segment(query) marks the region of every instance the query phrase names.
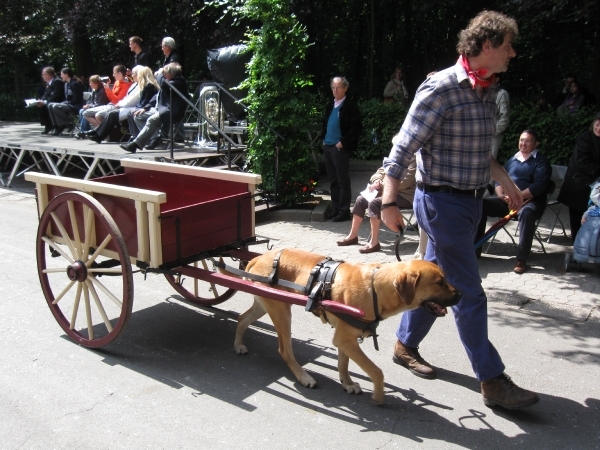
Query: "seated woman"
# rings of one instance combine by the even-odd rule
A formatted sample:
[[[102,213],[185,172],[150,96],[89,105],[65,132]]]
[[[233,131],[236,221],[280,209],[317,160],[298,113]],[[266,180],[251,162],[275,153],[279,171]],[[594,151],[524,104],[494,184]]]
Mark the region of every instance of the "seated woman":
[[[548,158],[537,150],[539,139],[537,133],[530,129],[526,129],[520,136],[518,145],[520,150],[507,161],[504,167],[510,177],[521,191],[525,203],[518,213],[519,227],[519,242],[514,273],[521,274],[526,271],[526,261],[529,255],[535,231],[535,223],[544,213],[547,202],[547,197],[552,171]],[[496,184],[496,197],[483,198],[482,215],[475,240],[475,243],[484,235],[488,216],[497,217],[506,216],[509,212],[508,204],[510,200],[501,186]],[[481,255],[481,247],[476,252]]]
[[[89,83],[92,90],[91,95],[87,102],[79,112],[79,132],[76,137],[78,139],[83,139],[85,132],[90,131],[90,125],[88,121],[83,118],[83,114],[86,110],[108,104],[109,100],[99,76],[97,75],[92,75],[89,79]]]
[[[353,215],[351,229],[348,235],[342,240],[337,242],[337,246],[357,245],[359,228],[364,218],[365,212],[370,219],[371,229],[371,237],[367,245],[359,249],[359,253],[370,253],[378,251],[381,249],[378,239],[381,220],[380,214],[381,210],[381,193],[383,190],[384,170],[382,166],[371,178],[369,188],[370,191],[378,191],[377,197],[370,201],[359,195],[352,210]],[[396,206],[399,208],[412,208],[416,183],[415,179],[416,167],[416,162],[414,157],[409,166],[406,176],[400,183],[396,199]],[[424,253],[424,248],[420,248],[417,253]]]
[[[138,121],[134,120],[136,117],[140,118],[147,114],[151,109],[156,106],[157,95],[160,87],[151,69],[147,67],[143,67],[137,74],[138,86],[140,90],[140,100],[128,113],[128,118],[129,130],[131,138],[130,141],[133,141],[137,136],[141,128],[138,125]]]
[[[60,75],[65,84],[64,86],[65,94],[65,100],[60,103],[52,103],[48,105],[48,112],[54,128],[52,136],[59,136],[67,126],[71,125],[71,121],[70,116],[78,113],[83,105],[83,87],[70,68],[65,67],[61,71]]]
[[[113,69],[113,74],[115,81],[111,90],[109,86],[110,81],[104,84],[104,89],[110,103],[106,105],[88,109],[84,112],[83,116],[90,124],[94,128],[98,127],[104,118],[110,111],[114,109],[115,105],[126,96],[132,83],[126,78],[126,73],[127,69],[122,65],[116,65]]]

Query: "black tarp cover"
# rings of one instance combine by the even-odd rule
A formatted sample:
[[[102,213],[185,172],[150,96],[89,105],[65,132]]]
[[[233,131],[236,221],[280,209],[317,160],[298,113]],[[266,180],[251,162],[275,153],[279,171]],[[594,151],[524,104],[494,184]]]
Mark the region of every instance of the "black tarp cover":
[[[234,96],[238,99],[243,99],[247,94],[247,90],[243,90],[231,89],[236,87],[247,77],[246,72],[246,64],[251,60],[251,54],[246,52],[246,46],[242,45],[236,45],[207,51],[207,63],[212,79],[223,86]],[[222,101],[228,120],[237,121],[242,120],[245,116],[245,110],[226,94],[221,94]]]

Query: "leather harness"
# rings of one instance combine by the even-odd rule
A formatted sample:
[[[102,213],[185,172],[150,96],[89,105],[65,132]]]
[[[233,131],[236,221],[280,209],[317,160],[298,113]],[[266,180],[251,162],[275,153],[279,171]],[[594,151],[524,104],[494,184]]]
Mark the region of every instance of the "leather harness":
[[[253,274],[227,265],[221,261],[217,261],[213,259],[213,263],[220,268],[236,275],[255,281],[290,288],[302,292],[309,297],[304,310],[312,313],[319,307],[318,303],[322,300],[331,300],[331,290],[337,269],[344,261],[335,261],[328,257],[318,263],[311,271],[305,286],[285,280],[279,279],[277,274],[283,249],[275,257],[272,264],[272,271],[268,277]],[[382,318],[379,313],[378,300],[374,284],[375,275],[380,267],[376,267],[372,274],[371,287],[375,317],[375,321],[365,321],[344,313],[326,311],[334,315],[348,324],[365,332],[368,331],[373,340],[375,349],[379,351],[376,330]],[[323,311],[323,317],[327,320],[326,316]]]

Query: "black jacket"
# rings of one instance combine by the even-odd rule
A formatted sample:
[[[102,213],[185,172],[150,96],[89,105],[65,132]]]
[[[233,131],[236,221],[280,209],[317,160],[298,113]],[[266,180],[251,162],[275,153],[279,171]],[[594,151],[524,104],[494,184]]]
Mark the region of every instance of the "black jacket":
[[[156,79],[161,87],[161,90],[159,94],[157,108],[160,114],[162,123],[164,124],[169,123],[169,111],[171,107],[170,102],[171,93],[170,92],[170,86],[172,85],[187,98],[188,96],[188,90],[186,80],[181,76],[177,76],[169,81],[165,78],[163,74],[159,74]],[[173,112],[173,121],[176,123],[182,120],[188,105],[186,101],[180,97],[177,93],[173,92],[172,94],[173,102],[172,108]]]
[[[105,90],[102,85],[97,89],[92,91],[91,95],[87,102],[90,108],[105,105],[110,103]]]
[[[577,138],[574,152],[569,163],[563,184],[560,190],[557,200],[572,209],[583,212],[587,209],[589,198],[591,191],[590,184],[600,177],[600,138],[595,135],[593,131],[589,130],[579,135]]]
[[[139,102],[135,105],[135,109],[143,109],[148,110],[152,107],[156,106],[156,101],[158,90],[154,84],[148,83],[144,88],[140,94],[140,98]]]
[[[65,100],[64,81],[56,76],[51,83],[47,85],[45,92],[41,99],[49,103],[59,103]]]
[[[340,140],[344,149],[349,153],[353,152],[357,149],[359,139],[363,129],[359,109],[356,103],[346,97],[339,110],[340,126],[342,136]],[[323,120],[322,138],[326,136],[328,120],[334,106],[334,100],[327,105],[326,113]]]
[[[151,68],[152,68],[151,63],[150,57],[147,53],[142,50],[141,52],[133,57],[132,70],[135,66],[139,65],[144,66]]]
[[[170,56],[165,56],[162,67],[166,66],[167,64],[174,63],[178,63],[178,64],[182,65],[182,61],[180,56],[178,52],[176,50],[172,50],[172,52],[168,55]]]
[[[83,87],[81,83],[75,79],[71,79],[70,82],[64,84],[65,100],[61,103],[69,104],[73,109],[80,110],[84,103],[83,96]]]

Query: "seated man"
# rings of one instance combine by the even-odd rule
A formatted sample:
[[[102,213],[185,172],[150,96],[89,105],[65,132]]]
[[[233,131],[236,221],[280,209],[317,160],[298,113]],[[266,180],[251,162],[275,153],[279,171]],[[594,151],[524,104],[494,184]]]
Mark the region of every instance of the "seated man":
[[[44,67],[41,74],[42,78],[46,84],[45,92],[39,100],[37,104],[40,120],[40,122],[45,128],[42,134],[49,134],[54,128],[52,124],[48,109],[48,105],[54,103],[59,103],[65,100],[64,87],[64,82],[56,76],[56,73],[53,67]]]
[[[159,74],[156,79],[161,88],[158,97],[157,104],[157,108],[150,109],[149,113],[151,113],[136,138],[131,143],[120,145],[125,150],[133,153],[139,149],[155,147],[154,145],[148,146],[150,142],[160,130],[162,124],[169,124],[171,116],[171,108],[173,123],[175,124],[181,121],[184,117],[187,106],[187,102],[176,93],[172,93],[173,105],[170,104],[170,86],[174,87],[185,96],[188,96],[187,84],[181,73],[181,66],[176,63],[172,63],[165,66]]]
[[[546,207],[548,190],[552,171],[550,163],[546,156],[537,151],[537,147],[539,143],[537,132],[527,128],[521,135],[519,141],[519,151],[505,163],[505,170],[521,191],[525,203],[518,214],[520,234],[519,243],[514,270],[519,275],[526,271],[526,261],[530,252],[535,230],[535,221],[542,216]],[[481,218],[477,233],[476,242],[485,233],[487,217],[503,217],[509,213],[508,203],[509,199],[500,185],[496,185],[496,191],[497,197],[484,198]],[[481,255],[481,247],[476,251]]]

